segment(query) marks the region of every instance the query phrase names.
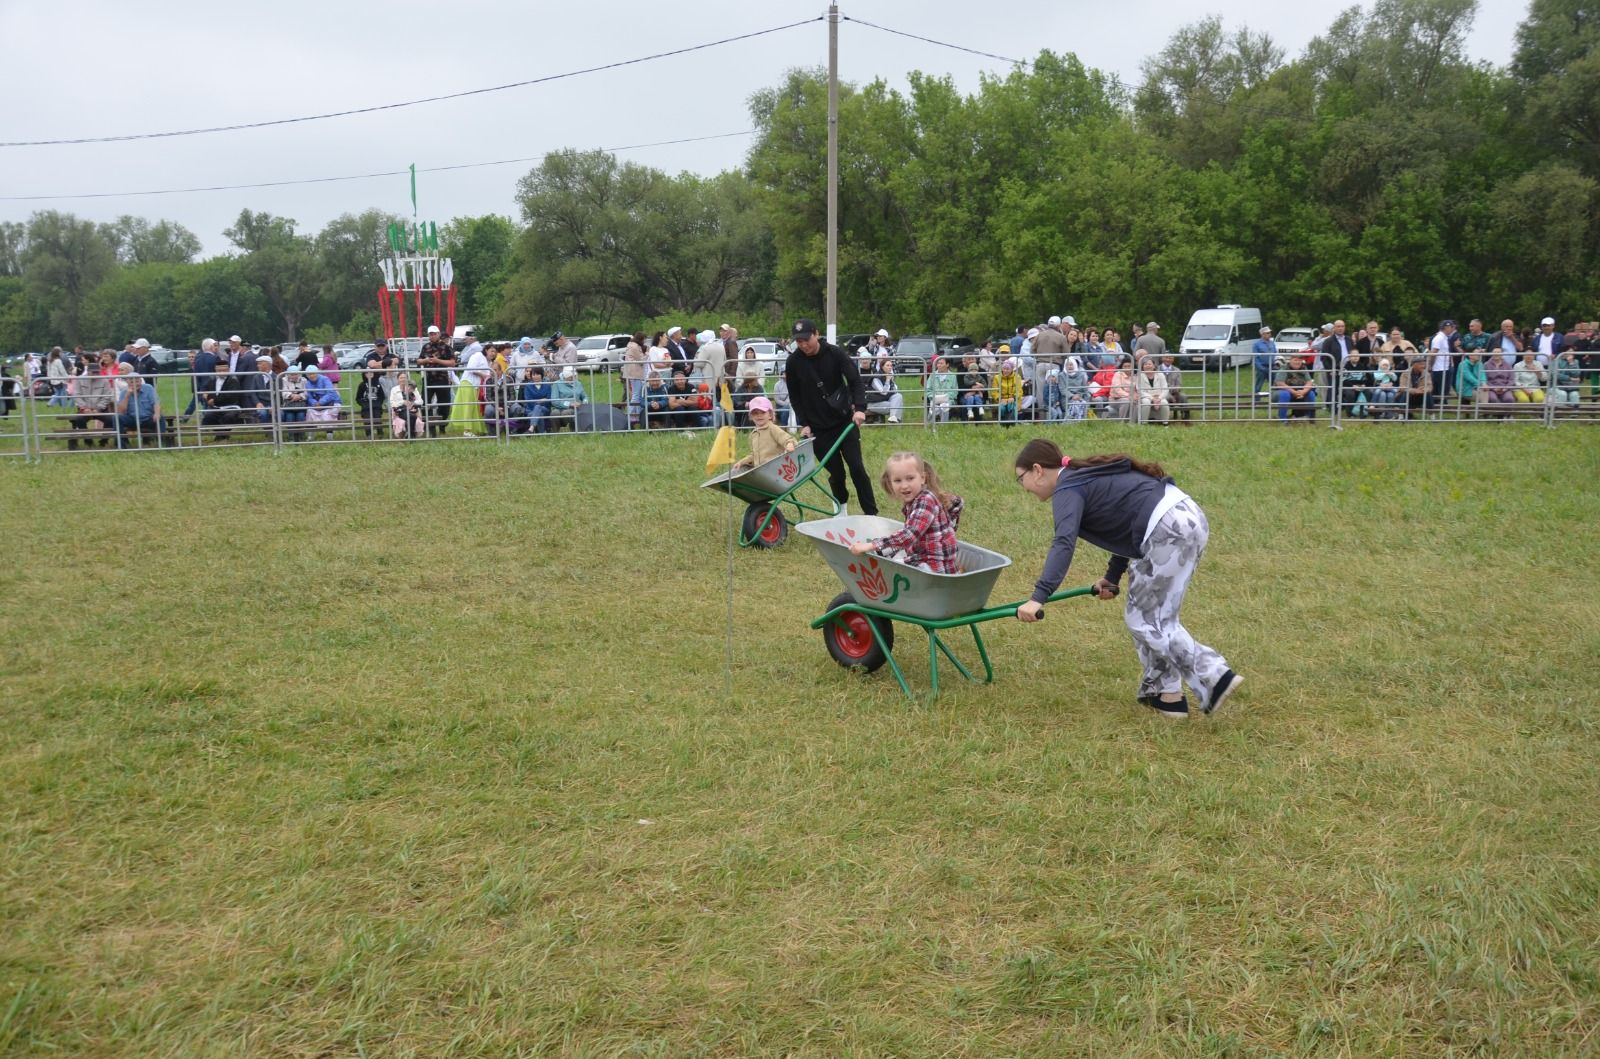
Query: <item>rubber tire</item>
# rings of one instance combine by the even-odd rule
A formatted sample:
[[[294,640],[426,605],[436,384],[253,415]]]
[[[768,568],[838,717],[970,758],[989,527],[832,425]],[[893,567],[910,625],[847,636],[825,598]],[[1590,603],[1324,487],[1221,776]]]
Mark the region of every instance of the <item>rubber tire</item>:
[[[742,531],[744,539],[751,541],[752,546],[765,549],[778,547],[785,542],[789,534],[789,525],[780,509],[774,510],[771,519],[767,524],[765,530],[760,536],[756,535],[768,510],[768,505],[757,503],[748,505],[743,518]]]
[[[887,660],[887,653],[872,638],[864,623],[871,622],[875,626],[884,645],[892,651],[894,640],[894,628],[892,622],[851,611],[841,617],[854,628],[854,634],[848,633],[832,621],[821,629],[828,653],[838,665],[848,669],[858,668],[868,674],[882,667]],[[838,595],[828,604],[827,611],[831,611],[842,605],[853,602],[853,597],[846,591]]]

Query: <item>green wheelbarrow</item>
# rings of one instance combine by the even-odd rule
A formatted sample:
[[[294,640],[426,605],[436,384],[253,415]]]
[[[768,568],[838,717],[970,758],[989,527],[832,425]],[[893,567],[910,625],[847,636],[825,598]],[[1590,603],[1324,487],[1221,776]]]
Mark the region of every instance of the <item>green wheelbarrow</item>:
[[[830,518],[838,515],[841,509],[834,497],[816,478],[854,427],[852,423],[821,459],[815,457],[813,438],[799,439],[793,451],[783,453],[758,465],[736,471],[732,469],[702,483],[701,488],[728,493],[747,504],[741,527],[740,547],[774,548],[784,543],[789,534],[790,522],[781,508],[787,503],[793,510],[793,522],[798,524],[808,512]],[[800,500],[799,495],[806,485],[814,486],[822,501]]]
[[[1004,555],[964,542],[958,542],[961,574],[937,574],[872,553],[854,555],[848,548],[852,542],[883,537],[902,528],[903,523],[874,516],[840,516],[798,525],[799,532],[811,539],[847,590],[831,600],[825,613],[811,622],[810,628],[821,630],[829,655],[842,667],[872,672],[887,664],[906,697],[915,698],[893,654],[895,621],[915,625],[927,633],[932,696],[939,692],[939,658],[941,653],[965,679],[980,680],[954,653],[939,633],[964,626],[970,630],[983,670],[982,683],[993,682],[993,667],[977,625],[1014,616],[1022,601],[997,607],[987,607],[988,596],[1010,560]],[[1092,586],[1061,591],[1049,597],[1051,602],[1094,593]]]

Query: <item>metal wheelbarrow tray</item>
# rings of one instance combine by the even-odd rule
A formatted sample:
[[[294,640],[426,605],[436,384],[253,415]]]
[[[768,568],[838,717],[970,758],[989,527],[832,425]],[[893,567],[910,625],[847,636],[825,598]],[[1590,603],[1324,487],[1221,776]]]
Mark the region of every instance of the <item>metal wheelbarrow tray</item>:
[[[793,521],[798,524],[807,512],[831,518],[841,511],[837,501],[815,478],[849,432],[848,427],[821,460],[815,456],[813,438],[797,439],[796,448],[755,466],[735,472],[731,469],[702,483],[701,488],[727,493],[747,504],[741,530],[740,547],[771,548],[782,544],[788,536],[789,524],[780,506],[788,503],[794,510]],[[810,483],[823,498],[821,502],[809,502],[797,498],[797,493]]]
[[[828,652],[841,666],[873,672],[887,662],[905,696],[914,697],[893,655],[894,621],[920,626],[928,636],[932,695],[939,691],[938,660],[940,653],[968,680],[978,679],[952,652],[938,632],[959,627],[969,627],[984,670],[983,683],[993,682],[993,668],[977,625],[983,622],[1014,616],[1022,601],[988,609],[988,597],[1010,560],[1005,555],[958,540],[960,574],[933,573],[870,552],[859,556],[849,552],[850,543],[880,538],[904,528],[901,522],[874,516],[841,516],[810,522],[797,527],[817,548],[847,590],[831,600],[826,613],[811,623],[812,629],[821,629]],[[1050,602],[1093,593],[1091,586],[1055,593]]]

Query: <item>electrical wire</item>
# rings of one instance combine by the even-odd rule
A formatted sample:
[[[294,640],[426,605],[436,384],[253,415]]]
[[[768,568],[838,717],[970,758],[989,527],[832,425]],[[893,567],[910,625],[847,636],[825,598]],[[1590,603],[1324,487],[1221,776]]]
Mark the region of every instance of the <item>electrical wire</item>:
[[[367,173],[259,182],[245,184],[114,192],[0,196],[0,202],[91,199],[150,196],[245,190],[349,181],[409,175],[409,169]],[[612,153],[754,135],[756,130],[739,131],[598,149],[606,153]],[[435,173],[543,161],[543,156],[465,163],[417,169],[417,173]]]
[[[1013,58],[923,36],[905,31],[890,28],[865,20],[842,14],[842,19],[895,35],[917,40],[943,47],[1020,66],[1032,66],[1029,60]]]
[[[479,88],[412,100],[295,117],[182,130],[46,140],[0,142],[0,148],[51,146],[119,142],[179,137],[271,127],[406,108],[423,104],[456,99],[547,83],[592,73],[618,69],[663,58],[672,57],[785,31],[822,20],[825,16],[819,16],[783,25],[653,54],[517,82]]]

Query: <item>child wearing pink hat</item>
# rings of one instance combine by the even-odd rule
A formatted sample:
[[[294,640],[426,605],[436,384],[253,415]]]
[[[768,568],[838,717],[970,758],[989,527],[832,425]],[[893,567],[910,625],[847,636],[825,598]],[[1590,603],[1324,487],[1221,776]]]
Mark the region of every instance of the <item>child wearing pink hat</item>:
[[[771,402],[766,396],[759,396],[750,400],[746,408],[752,424],[749,434],[751,454],[735,463],[735,470],[756,466],[785,452],[792,451],[797,447],[792,435],[778,426],[775,421]]]

